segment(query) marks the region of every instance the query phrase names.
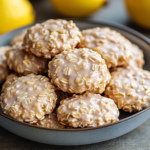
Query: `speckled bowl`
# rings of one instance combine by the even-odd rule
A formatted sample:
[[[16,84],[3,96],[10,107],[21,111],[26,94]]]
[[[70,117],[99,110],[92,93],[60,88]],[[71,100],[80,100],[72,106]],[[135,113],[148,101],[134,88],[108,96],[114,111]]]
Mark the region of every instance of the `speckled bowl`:
[[[95,143],[104,141],[112,139],[120,136],[129,132],[139,126],[147,120],[150,116],[150,107],[149,107],[137,113],[128,113],[120,111],[120,119],[119,121],[112,124],[106,125],[99,127],[92,128],[78,129],[50,129],[39,127],[38,127],[17,121],[14,119],[2,113],[1,109],[0,111],[0,126],[1,126],[6,129],[13,133],[25,138],[35,141],[48,144],[61,145],[81,145]],[[144,69],[150,70],[150,40],[144,36],[137,32],[131,29],[124,26],[112,23],[104,22],[94,23],[96,22],[86,22],[74,21],[81,30],[84,29],[98,27],[102,27],[106,26],[119,32],[131,41],[139,46],[144,52],[145,60],[145,64]],[[29,26],[22,28],[12,31],[1,36],[0,37],[0,46],[9,44],[12,37],[13,37],[22,30],[26,28],[31,27]]]

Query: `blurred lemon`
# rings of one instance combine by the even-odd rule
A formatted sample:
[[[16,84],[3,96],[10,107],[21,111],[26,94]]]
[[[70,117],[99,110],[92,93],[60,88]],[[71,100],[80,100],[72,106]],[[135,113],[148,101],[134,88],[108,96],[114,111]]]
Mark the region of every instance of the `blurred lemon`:
[[[8,31],[25,25],[29,24],[33,22],[35,18],[32,5],[31,4],[28,0],[0,0],[0,34],[1,34]]]
[[[150,0],[125,0],[127,8],[128,11],[134,21],[138,24],[146,28],[150,29]]]
[[[51,1],[57,11],[62,15],[69,17],[84,17],[89,15],[95,11],[103,5],[106,0],[48,0]]]

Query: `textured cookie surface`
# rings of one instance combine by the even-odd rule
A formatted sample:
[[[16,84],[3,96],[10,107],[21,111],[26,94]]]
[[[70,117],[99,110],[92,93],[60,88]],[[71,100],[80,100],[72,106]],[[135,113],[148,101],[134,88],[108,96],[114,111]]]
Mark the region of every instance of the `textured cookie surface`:
[[[118,121],[119,113],[118,109],[113,100],[110,99],[102,96],[98,94],[86,93],[82,95],[74,95],[73,97],[63,100],[57,110],[57,117],[61,124],[66,125],[73,127],[94,127],[98,126],[112,123],[116,121]]]
[[[38,74],[43,74],[48,72],[48,60],[44,58],[40,58],[35,56],[31,54],[29,54],[23,50],[23,49],[20,45],[18,46],[12,47],[7,53],[7,63],[9,67],[9,69],[13,69],[16,72],[20,74],[26,75],[31,73]]]
[[[4,113],[20,121],[32,123],[36,123],[39,120],[45,119],[44,118],[46,114],[50,114],[52,112],[56,105],[56,101],[57,97],[55,93],[55,87],[52,85],[47,77],[40,75],[28,74],[30,75],[20,77],[16,80],[8,87],[5,89],[1,96],[2,98],[1,106]]]
[[[35,124],[38,126],[49,128],[57,129],[61,129],[64,128],[64,125],[60,124],[57,118],[56,114],[52,113],[51,114],[44,116],[46,117],[42,120],[40,120]]]
[[[6,55],[5,57],[6,52],[11,48],[8,46],[2,46],[4,47],[0,47],[0,83],[2,83],[6,78],[9,72],[9,71],[6,60]]]
[[[27,29],[26,29],[22,31],[18,34],[11,40],[11,44],[12,46],[17,44],[19,42],[23,42],[23,39],[26,33],[27,33]]]
[[[115,31],[108,28],[100,28],[98,27],[96,28],[84,30],[82,32],[83,37],[81,41],[78,45],[79,48],[84,47],[94,49],[92,50],[99,52],[97,53],[101,54],[102,58],[105,59],[108,68],[125,65],[132,57],[132,53],[131,52],[132,48],[132,44],[125,38],[119,33]]]
[[[134,111],[136,112],[141,110],[149,106],[150,106],[150,72],[147,71],[139,68],[134,68],[128,67],[126,68],[117,68],[117,71],[112,72],[111,75],[112,77],[110,82],[107,86],[105,93],[105,95],[114,100],[117,105],[119,109],[123,109],[125,111],[130,112]]]
[[[80,41],[81,35],[81,33],[77,27],[73,22],[74,21],[68,21],[59,19],[57,20],[50,19],[40,24],[37,24],[29,29],[24,39],[24,44],[25,51],[30,52],[34,54],[39,57],[44,56],[44,57],[49,59],[56,54],[60,53],[61,51],[66,50],[70,48],[74,48]]]
[[[144,64],[144,60],[143,51],[139,49],[139,47],[133,44],[132,45],[133,49],[132,50],[132,59],[130,59],[128,63],[127,62],[126,66],[137,67],[142,68]]]
[[[80,49],[70,49],[59,54],[54,57],[52,61],[49,62],[49,69],[48,74],[51,79],[52,77],[52,83],[53,83],[59,87],[62,91],[72,93],[81,93],[85,91],[90,91],[96,93],[102,93],[104,90],[106,85],[109,83],[110,79],[110,74],[105,63],[105,62],[98,53],[86,48],[82,48]]]
[[[11,85],[11,83],[17,79],[18,79],[18,77],[15,73],[11,73],[13,74],[8,75],[5,82],[2,87],[2,91],[3,93],[5,89]]]

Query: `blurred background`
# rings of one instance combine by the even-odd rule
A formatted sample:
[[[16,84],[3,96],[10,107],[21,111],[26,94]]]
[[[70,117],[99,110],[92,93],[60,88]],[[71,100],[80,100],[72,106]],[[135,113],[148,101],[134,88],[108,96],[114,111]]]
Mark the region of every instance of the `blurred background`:
[[[53,18],[63,18],[83,20],[96,21],[109,21],[119,23],[130,27],[144,34],[150,38],[150,0],[29,0],[0,0],[0,34],[2,34],[13,29],[30,24],[30,23],[42,21]]]

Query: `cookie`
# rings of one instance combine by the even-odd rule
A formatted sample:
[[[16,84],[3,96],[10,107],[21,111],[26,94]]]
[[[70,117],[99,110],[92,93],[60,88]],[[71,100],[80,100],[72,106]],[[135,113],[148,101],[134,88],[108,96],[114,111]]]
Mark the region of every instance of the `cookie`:
[[[105,86],[109,83],[111,77],[104,60],[101,57],[98,53],[93,51],[93,50],[85,48],[80,48],[82,49],[70,49],[61,53],[57,55],[50,61],[48,66],[49,66],[48,74],[51,79],[52,77],[52,83],[59,87],[62,91],[72,93],[82,93],[86,91],[88,91],[96,93],[101,93],[105,90]]]
[[[23,39],[26,33],[27,33],[27,29],[24,30],[19,33],[12,39],[10,44],[12,45],[12,46],[17,44],[19,42],[20,43],[21,42],[22,44],[23,40]]]
[[[6,55],[5,57],[6,52],[11,48],[8,46],[3,46],[1,47],[0,48],[0,83],[4,82],[7,77],[9,73],[9,71],[6,60]]]
[[[128,67],[126,68],[117,68],[117,71],[111,73],[112,78],[111,79],[110,83],[107,86],[105,92],[105,96],[106,96],[114,100],[115,103],[117,104],[118,108],[124,110],[122,111],[131,112],[136,112],[141,110],[150,106],[150,72],[139,68]]]
[[[115,31],[108,28],[100,28],[98,27],[96,28],[84,30],[82,32],[83,37],[81,41],[78,45],[79,48],[83,48],[84,47],[92,49],[100,54],[103,59],[105,60],[108,67],[109,68],[113,67],[120,66],[127,64],[128,62],[132,57],[132,51],[131,53],[132,48],[132,44],[124,37],[119,33]]]
[[[36,74],[43,74],[48,72],[48,60],[44,58],[40,58],[35,56],[31,54],[29,54],[23,50],[23,49],[20,45],[18,46],[13,47],[7,52],[6,57],[7,55],[7,65],[8,65],[10,70],[12,70],[12,69],[16,72],[23,75],[26,75],[31,73]]]
[[[133,55],[132,59],[130,59],[128,63],[127,62],[126,66],[137,67],[142,68],[144,64],[144,58],[143,51],[139,49],[139,47],[133,44],[132,45],[133,49],[132,47],[132,57]]]
[[[52,113],[51,114],[44,116],[46,117],[42,120],[40,120],[35,124],[38,126],[49,128],[57,129],[61,129],[64,128],[64,125],[60,124],[57,118],[56,114]]]
[[[14,73],[11,73],[13,74],[8,75],[6,79],[6,80],[2,86],[2,91],[3,93],[5,89],[10,86],[12,82],[18,79],[18,75]]]
[[[55,87],[52,85],[47,77],[40,75],[28,74],[30,75],[20,77],[16,80],[8,87],[5,89],[1,96],[2,100],[1,103],[1,107],[4,113],[18,120],[23,122],[27,122],[31,124],[35,123],[39,120],[43,120],[44,119],[46,114],[50,114],[53,110],[55,108],[56,104],[57,97],[55,93]]]
[[[82,95],[74,95],[73,97],[63,100],[57,110],[57,117],[61,124],[73,127],[95,127],[103,125],[112,123],[118,121],[119,113],[118,109],[116,105],[113,100],[110,99],[102,96],[98,94],[86,93]]]
[[[59,19],[55,20],[54,19],[50,19],[40,24],[37,24],[29,29],[28,30],[26,35],[25,36],[23,44],[26,52],[30,52],[39,57],[43,56],[48,59],[49,59],[62,51],[66,50],[70,48],[74,48],[80,41],[81,35],[82,37],[81,33],[74,22],[73,24],[73,21],[68,21]]]

